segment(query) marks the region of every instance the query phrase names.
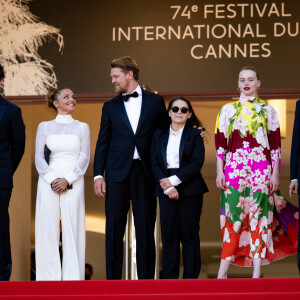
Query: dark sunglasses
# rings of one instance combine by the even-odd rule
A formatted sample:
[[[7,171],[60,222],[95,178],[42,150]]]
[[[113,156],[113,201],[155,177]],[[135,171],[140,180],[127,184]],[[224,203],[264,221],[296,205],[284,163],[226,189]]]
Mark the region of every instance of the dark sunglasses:
[[[177,113],[180,109],[181,113],[186,114],[189,110],[189,108],[185,107],[179,108],[178,106],[174,106],[171,108],[172,112]]]

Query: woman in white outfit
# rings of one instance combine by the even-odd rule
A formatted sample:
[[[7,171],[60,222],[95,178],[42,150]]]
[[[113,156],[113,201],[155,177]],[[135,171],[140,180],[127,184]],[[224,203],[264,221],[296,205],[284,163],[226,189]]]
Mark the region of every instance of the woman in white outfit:
[[[36,257],[36,280],[84,280],[85,264],[85,214],[84,191],[84,175],[89,164],[90,152],[90,133],[88,124],[73,119],[71,115],[75,108],[76,104],[73,93],[70,89],[51,89],[47,96],[48,106],[56,110],[58,114],[54,120],[40,123],[37,131],[36,142],[35,163],[39,176],[37,192],[35,229]],[[60,219],[62,227],[62,240],[63,258],[61,263],[59,251]],[[45,146],[50,150],[49,161],[45,150]]]

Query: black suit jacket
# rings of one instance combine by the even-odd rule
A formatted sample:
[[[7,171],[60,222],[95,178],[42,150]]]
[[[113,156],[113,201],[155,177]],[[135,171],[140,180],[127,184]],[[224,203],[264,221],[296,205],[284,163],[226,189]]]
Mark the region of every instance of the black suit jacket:
[[[17,106],[9,102],[0,96],[0,188],[13,188],[13,175],[17,168],[19,164],[24,153],[25,147],[25,128],[22,117],[21,113],[21,109]]]
[[[137,147],[141,160],[147,172],[151,175],[150,159],[151,142],[154,130],[166,126],[168,119],[164,101],[162,96],[146,91],[142,90],[142,101],[141,112],[136,133],[134,134],[127,115],[124,103],[120,94],[104,104],[102,112],[101,124],[98,139],[96,146],[94,162],[94,176],[103,175],[105,170],[106,180],[109,182],[120,182],[124,180],[128,174],[131,166],[135,147]]]
[[[205,150],[203,140],[198,129],[192,128],[185,126],[182,134],[179,151],[179,162],[180,166],[178,170],[175,174],[182,182],[179,186],[183,189],[185,195],[189,196],[206,193],[208,189],[202,176],[200,171],[204,162]],[[151,160],[152,172],[157,181],[156,190],[156,196],[163,197],[167,197],[163,192],[163,191],[159,184],[159,180],[169,177],[167,166],[167,157],[166,153],[169,136],[169,128],[166,130],[161,130],[155,133],[152,143]]]
[[[299,183],[300,175],[300,125],[300,100],[298,100],[296,104],[296,108],[295,115],[293,132],[292,143],[291,153],[290,160],[290,174],[291,180],[294,179],[298,179]]]

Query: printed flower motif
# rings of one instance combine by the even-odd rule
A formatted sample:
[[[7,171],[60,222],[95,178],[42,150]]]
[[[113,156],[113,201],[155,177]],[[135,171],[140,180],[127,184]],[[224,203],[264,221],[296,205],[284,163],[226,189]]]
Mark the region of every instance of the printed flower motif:
[[[239,130],[242,134],[244,136],[246,135],[246,131],[248,131],[248,130],[247,126],[248,122],[242,115],[238,117],[234,125],[234,129]]]
[[[245,141],[243,141],[243,147],[245,148],[249,148],[249,142]]]
[[[261,176],[261,173],[259,169],[256,169],[255,172],[255,176],[257,177]]]
[[[239,218],[241,221],[242,223],[245,219],[246,215],[245,213],[241,213],[239,217]]]
[[[234,104],[227,104],[225,105],[224,105],[220,113],[219,118],[219,131],[223,133],[224,133],[225,136],[227,136],[227,133],[229,124],[229,120],[235,115],[236,111],[236,110],[233,105]]]
[[[225,242],[230,243],[230,236],[228,231],[227,228],[225,228],[224,233],[223,242],[227,241]]]
[[[239,208],[244,209],[247,204],[249,197],[245,197],[241,196],[239,197],[239,201],[236,207],[241,207]]]
[[[259,126],[256,135],[256,141],[260,144],[265,148],[269,149],[268,141],[268,137],[267,134],[266,129],[261,126]]]
[[[236,233],[238,233],[240,231],[241,227],[241,222],[240,221],[236,221],[235,223],[234,221],[233,228]]]
[[[268,130],[272,131],[276,131],[277,128],[279,128],[279,122],[277,114],[275,110],[272,106],[268,105],[264,108],[266,109],[267,117],[267,126]]]
[[[252,112],[250,108],[251,107],[245,106],[243,106],[242,111],[243,114],[248,114],[246,115],[251,116]]]
[[[239,100],[243,105],[245,102],[249,102],[249,100],[253,100],[256,98],[254,97],[249,97],[242,93],[241,92]]]
[[[253,217],[250,221],[251,232],[252,231],[254,231],[255,230],[258,223],[258,220],[254,218]]]
[[[250,237],[251,235],[249,231],[243,231],[240,236],[239,243],[239,247],[244,247],[248,245],[250,241]]]
[[[280,148],[279,148],[275,150],[271,150],[271,157],[272,163],[272,167],[274,167],[275,163],[279,160],[281,160],[281,152]]]
[[[225,215],[229,218],[233,217],[232,216],[229,210],[229,205],[226,201],[225,206]]]
[[[220,215],[220,225],[221,229],[225,226],[226,218],[224,215]]]
[[[273,211],[269,210],[268,213],[268,226],[272,224],[273,220]]]
[[[240,172],[239,174],[239,169],[234,169],[234,171],[230,173],[229,174],[229,178],[232,179],[233,179],[239,176]]]
[[[229,188],[227,188],[224,192],[225,197],[227,198],[227,195],[230,194],[231,194],[231,192]],[[226,182],[226,186],[230,185],[229,184],[229,182]]]
[[[232,169],[235,169],[237,167],[237,163],[234,161],[232,161],[231,164],[230,164]]]
[[[265,216],[263,216],[260,221],[259,227],[259,231],[262,232],[266,230],[268,226],[268,218]]]
[[[225,149],[221,147],[220,146],[217,150],[217,154],[224,154],[225,153]]]
[[[263,104],[259,103],[254,103],[254,107],[255,107],[257,113],[259,113],[261,110],[261,105]]]
[[[273,195],[276,208],[277,212],[280,213],[282,209],[286,207],[286,202],[283,197],[277,196],[279,195],[275,194]]]
[[[268,251],[272,253],[274,253],[274,250],[273,246],[274,246],[273,244],[272,231],[271,229],[268,229],[267,234],[267,239],[266,243]]]

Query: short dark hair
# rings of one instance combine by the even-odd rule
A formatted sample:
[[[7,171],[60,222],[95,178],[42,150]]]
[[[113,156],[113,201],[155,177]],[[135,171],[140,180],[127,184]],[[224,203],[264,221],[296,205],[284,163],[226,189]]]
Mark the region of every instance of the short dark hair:
[[[189,110],[191,113],[191,117],[187,120],[186,125],[191,126],[189,127],[194,127],[194,126],[198,127],[202,127],[202,125],[201,121],[197,118],[196,114],[195,114],[191,104],[189,100],[188,101],[185,97],[179,96],[174,98],[169,102],[168,108],[168,112],[170,111],[172,107],[174,102],[178,100],[181,100],[185,102],[188,106]]]
[[[139,77],[139,69],[137,64],[135,60],[132,58],[128,56],[124,56],[115,59],[111,61],[111,68],[120,68],[126,74],[130,71],[134,72],[133,73],[133,76],[136,81],[138,81]]]
[[[5,77],[4,69],[2,65],[0,63],[0,80],[4,79]]]

